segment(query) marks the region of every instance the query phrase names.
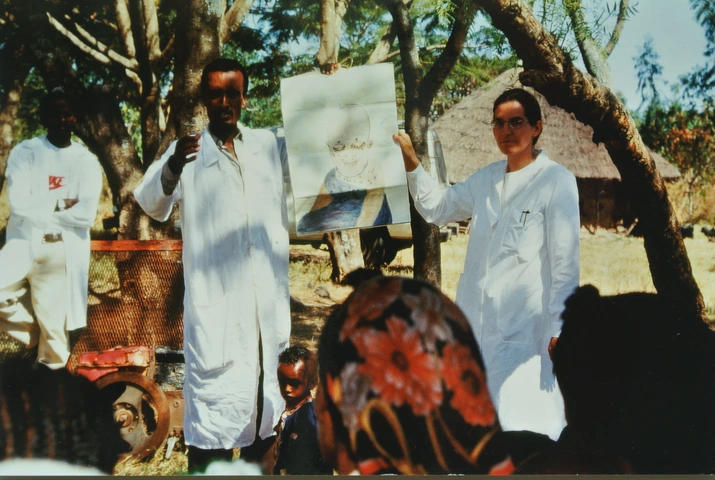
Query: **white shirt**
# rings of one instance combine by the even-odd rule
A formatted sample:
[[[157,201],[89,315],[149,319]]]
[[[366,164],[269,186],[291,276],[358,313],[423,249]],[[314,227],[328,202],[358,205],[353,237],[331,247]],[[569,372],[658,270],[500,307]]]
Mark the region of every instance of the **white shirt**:
[[[24,276],[30,269],[35,254],[34,250],[40,243],[45,233],[58,232],[62,234],[66,253],[68,300],[67,329],[72,330],[86,326],[87,293],[90,252],[90,241],[89,230],[95,220],[102,183],[101,168],[95,156],[76,142],[71,142],[69,147],[59,148],[51,144],[45,135],[21,142],[9,154],[6,174],[8,183],[11,213],[7,228],[7,243],[0,255],[0,287],[13,283],[18,275]],[[78,198],[78,203],[62,211],[55,211],[59,198]]]

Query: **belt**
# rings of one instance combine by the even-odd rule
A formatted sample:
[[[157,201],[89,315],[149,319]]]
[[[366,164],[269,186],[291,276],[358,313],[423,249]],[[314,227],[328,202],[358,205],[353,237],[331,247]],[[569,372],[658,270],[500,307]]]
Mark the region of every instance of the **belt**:
[[[60,233],[47,233],[43,235],[43,243],[52,243],[61,242],[63,241],[62,234]]]

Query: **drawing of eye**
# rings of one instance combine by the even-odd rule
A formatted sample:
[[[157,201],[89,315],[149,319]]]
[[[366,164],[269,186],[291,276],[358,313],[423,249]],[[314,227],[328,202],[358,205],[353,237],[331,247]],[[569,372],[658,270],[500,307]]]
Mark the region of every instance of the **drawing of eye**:
[[[331,147],[333,151],[339,152],[344,150],[347,147],[339,140]]]

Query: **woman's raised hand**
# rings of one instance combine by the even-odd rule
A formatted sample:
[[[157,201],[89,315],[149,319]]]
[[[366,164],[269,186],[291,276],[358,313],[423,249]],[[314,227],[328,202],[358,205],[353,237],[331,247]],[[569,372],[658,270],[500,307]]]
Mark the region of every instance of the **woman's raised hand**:
[[[403,159],[406,172],[412,172],[421,164],[417,156],[409,136],[403,131],[399,131],[398,133],[393,135],[393,139],[398,143],[402,151]]]

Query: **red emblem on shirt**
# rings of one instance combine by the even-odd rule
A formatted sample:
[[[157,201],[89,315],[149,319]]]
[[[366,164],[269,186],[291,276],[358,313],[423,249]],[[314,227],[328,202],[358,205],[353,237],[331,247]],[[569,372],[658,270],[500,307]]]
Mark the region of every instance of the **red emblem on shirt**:
[[[49,178],[49,190],[52,190],[67,186],[63,183],[65,178],[64,176],[54,176],[50,175]]]

